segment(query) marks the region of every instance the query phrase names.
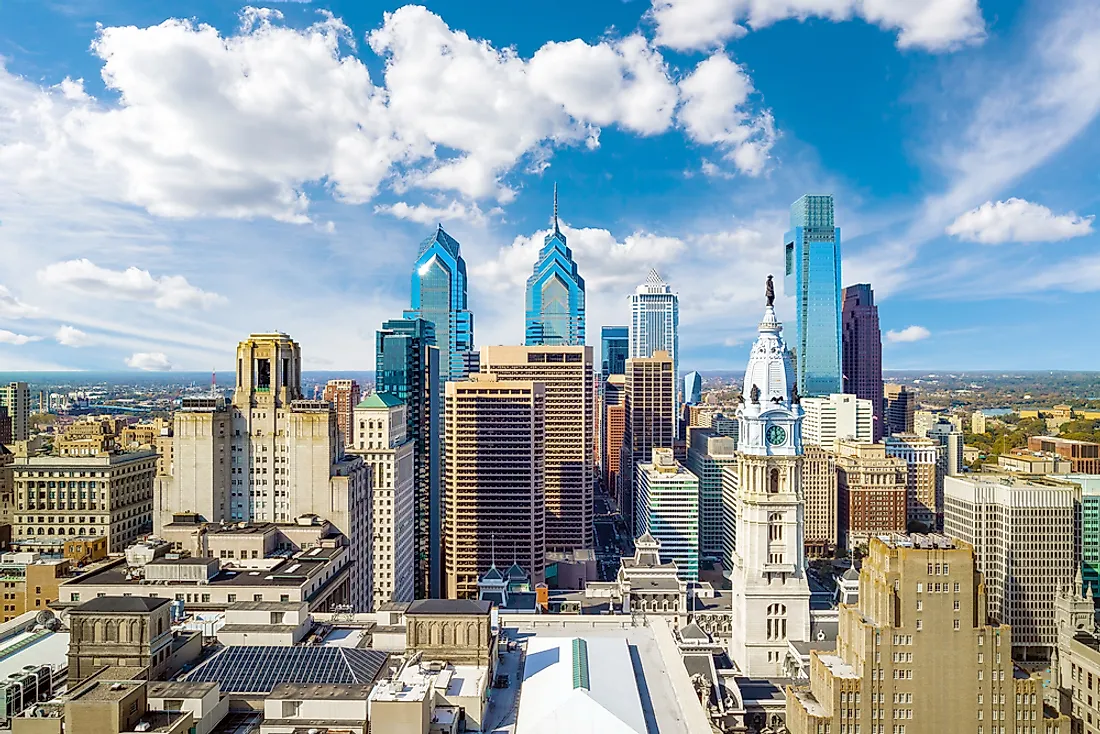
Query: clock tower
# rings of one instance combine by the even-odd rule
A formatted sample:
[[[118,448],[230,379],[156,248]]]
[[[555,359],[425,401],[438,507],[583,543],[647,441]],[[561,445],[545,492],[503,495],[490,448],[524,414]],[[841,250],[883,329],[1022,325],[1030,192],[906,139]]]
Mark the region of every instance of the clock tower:
[[[782,337],[782,326],[774,314],[772,278],[768,277],[765,313],[746,370],[741,404],[737,412],[739,427],[738,489],[732,510],[736,528],[736,548],[730,559],[734,624],[731,646],[732,657],[746,676],[784,676],[789,641],[808,642],[810,633],[809,590],[805,569],[804,543],[804,510],[801,483],[803,409],[800,404],[792,356]]]

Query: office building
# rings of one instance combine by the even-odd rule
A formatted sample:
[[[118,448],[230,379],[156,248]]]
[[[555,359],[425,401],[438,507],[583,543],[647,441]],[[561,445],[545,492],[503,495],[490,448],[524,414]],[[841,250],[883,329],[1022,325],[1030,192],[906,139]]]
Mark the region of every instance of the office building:
[[[434,324],[423,319],[401,319],[384,322],[377,334],[376,392],[393,395],[406,405],[406,435],[413,441],[414,481],[414,540],[416,551],[416,598],[437,597],[441,594],[442,544],[442,397],[440,375],[440,353],[436,345]]]
[[[106,453],[94,456],[16,455],[11,465],[15,503],[15,513],[12,540],[22,550],[39,550],[48,554],[56,554],[66,538],[106,536],[110,553],[120,553],[132,542],[152,530],[153,491],[157,455],[152,451]]]
[[[490,346],[482,349],[481,373],[495,375],[500,381],[528,381],[542,384],[545,389],[545,474],[545,526],[547,551],[562,551],[590,548],[592,544],[593,505],[596,470],[594,459],[596,400],[592,348],[581,345],[533,347]]]
[[[738,410],[739,427],[735,547],[729,570],[734,594],[730,655],[745,676],[780,676],[791,644],[810,640],[809,588],[806,573],[804,542],[804,511],[801,482],[803,448],[801,430],[803,412],[798,400],[793,359],[782,337],[782,327],[774,314],[772,284],[769,276],[766,307],[745,373],[742,403]]]
[[[834,557],[838,542],[838,493],[836,460],[834,454],[818,446],[805,445],[803,455],[801,484],[805,508],[804,523],[804,543],[807,556],[822,558]]]
[[[932,532],[942,527],[943,504],[944,448],[937,441],[912,434],[901,433],[885,438],[886,455],[906,461],[907,471],[907,522],[921,525],[924,532]]]
[[[1073,579],[1077,571],[1079,559],[1075,546],[1075,508],[1078,485],[1058,479],[983,472],[945,479],[945,533],[975,546],[978,570],[983,574],[989,600],[989,614],[992,619],[1013,627],[1013,643],[1027,657],[1047,658],[1056,643],[1054,604],[1058,592]]]
[[[963,433],[959,427],[944,417],[940,417],[927,432],[927,436],[942,446],[940,471],[941,477],[962,474],[966,466],[964,458],[964,438]]]
[[[834,209],[832,196],[805,195],[792,204],[790,212],[791,230],[785,234],[785,271],[784,286],[786,295],[796,299],[796,324],[794,346],[798,362],[798,390],[802,396],[823,396],[843,391],[841,363],[841,272],[840,229],[834,226]]]
[[[702,399],[702,385],[701,376],[696,370],[688,373],[684,376],[683,387],[683,399],[686,404],[691,405],[696,405],[700,403]]]
[[[644,283],[638,286],[631,298],[632,318],[629,337],[630,341],[629,358],[649,358],[659,351],[667,353],[673,364],[672,374],[674,382],[678,380],[679,372],[678,367],[679,347],[678,343],[679,319],[678,297],[655,270],[651,270]]]
[[[526,289],[526,346],[585,345],[585,285],[559,226],[558,219],[557,190],[555,184],[553,230],[546,236],[532,274],[528,279]]]
[[[987,432],[987,422],[986,415],[980,410],[972,412],[971,417],[971,427],[970,432],[976,434],[983,434]]]
[[[1035,452],[1053,453],[1071,461],[1071,472],[1078,474],[1100,474],[1100,444],[1085,441],[1046,436],[1033,436],[1028,439],[1028,450]]]
[[[13,443],[13,423],[6,407],[0,405],[0,446],[6,446]]]
[[[353,413],[361,398],[361,392],[359,384],[355,380],[347,379],[328,380],[323,393],[323,399],[331,404],[336,413],[337,419],[337,430],[343,445],[349,445],[354,434],[352,429]]]
[[[898,433],[913,433],[916,395],[903,385],[895,384],[885,384],[884,389],[884,395],[886,418],[886,431],[884,435],[892,435]]]
[[[699,485],[698,507],[699,521],[699,552],[704,557],[718,559],[722,558],[722,477],[723,467],[737,467],[736,440],[730,437],[717,435],[713,430],[700,428],[692,433],[686,464],[689,471],[697,477]]]
[[[651,462],[637,464],[637,512],[640,534],[648,534],[660,543],[661,562],[672,562],[676,564],[678,576],[690,582],[698,580],[699,562],[699,502],[700,490],[698,478],[676,460],[671,448],[654,448]]]
[[[885,426],[882,368],[882,345],[877,306],[874,301],[874,294],[870,284],[858,284],[844,288],[842,308],[842,359],[843,391],[871,402],[873,413],[873,442],[878,442],[884,434]]]
[[[675,385],[673,360],[668,352],[659,350],[650,357],[633,357],[626,362],[625,386],[623,399],[625,420],[622,445],[620,452],[617,494],[620,508],[632,537],[639,535],[634,514],[636,466],[650,459],[653,448],[672,448],[676,436]]]
[[[740,477],[738,467],[723,467],[720,474],[721,482],[721,563],[725,577],[731,576],[737,557],[737,514]]]
[[[54,556],[43,556],[33,551],[5,552],[0,559],[0,580],[3,586],[2,611],[0,621],[8,622],[27,612],[40,612],[59,600],[59,585],[72,575],[71,569],[72,565],[68,559]]]
[[[806,444],[818,446],[833,451],[838,440],[853,440],[859,442],[874,442],[874,412],[872,402],[850,394],[833,394],[828,396],[802,398],[802,405],[805,412],[805,418],[803,422],[803,437]]]
[[[625,368],[625,362],[630,356],[630,344],[629,327],[623,326],[603,326],[601,330],[601,374],[605,382],[611,374],[624,374]]]
[[[848,551],[867,543],[870,537],[884,534],[905,532],[907,524],[908,467],[904,460],[888,456],[884,444],[877,444],[840,441],[837,446],[836,466],[838,495],[839,537]]]
[[[602,404],[603,413],[600,425],[602,448],[600,454],[602,466],[602,480],[605,491],[615,497],[620,467],[620,460],[625,424],[625,388],[626,378],[624,374],[613,374],[608,377],[603,386]]]
[[[370,489],[367,469],[360,457],[347,456],[338,434],[336,413],[327,402],[303,399],[301,388],[301,359],[299,345],[284,333],[253,334],[238,345],[236,378],[231,406],[225,406],[220,397],[186,398],[175,417],[173,477],[160,484],[154,521],[158,532],[179,513],[195,513],[205,522],[292,522],[311,514],[328,520],[348,539],[350,555],[355,565],[354,603],[359,611],[368,611],[370,580]]]
[[[860,575],[858,604],[841,606],[836,650],[811,650],[809,684],[787,688],[786,728],[793,734],[911,734],[951,732],[1069,734],[1069,719],[1045,708],[1043,674],[1025,672],[1015,666],[1010,653],[1017,630],[987,622],[987,594],[970,545],[943,536],[899,535],[872,539]]]
[[[495,557],[510,558],[528,573],[533,584],[544,581],[546,548],[545,457],[546,390],[540,382],[499,380],[495,374],[474,373],[468,382],[447,382],[445,408],[445,439],[447,447],[444,471],[446,511],[444,533],[444,597],[455,599],[477,599],[480,576],[494,564]]]
[[[912,433],[920,437],[926,437],[928,432],[940,417],[937,412],[929,410],[915,410],[913,423],[914,427]]]
[[[10,442],[27,440],[29,438],[30,398],[29,384],[16,381],[0,387],[0,407],[5,408],[12,423]]]
[[[439,350],[439,379],[441,384],[447,381],[464,379],[471,372],[474,347],[474,318],[467,305],[467,278],[466,265],[460,251],[460,244],[439,226],[435,234],[421,242],[411,277],[411,308],[403,314],[405,320],[421,318],[434,325],[435,344]]]
[[[374,393],[359,403],[354,410],[352,444],[349,451],[362,457],[369,471],[371,480],[373,536],[371,540],[373,587],[373,610],[388,602],[410,602],[414,599],[416,568],[414,528],[415,518],[415,490],[414,442],[407,434],[407,407],[398,398],[388,393]]]

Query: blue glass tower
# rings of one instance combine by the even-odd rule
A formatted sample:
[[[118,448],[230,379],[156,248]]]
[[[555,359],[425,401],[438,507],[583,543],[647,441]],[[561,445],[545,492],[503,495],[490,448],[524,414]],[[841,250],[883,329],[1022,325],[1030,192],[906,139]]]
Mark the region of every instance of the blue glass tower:
[[[474,345],[473,328],[473,315],[467,308],[467,280],[466,265],[461,255],[459,242],[446,233],[440,225],[434,235],[424,240],[420,245],[411,280],[411,308],[403,314],[406,319],[421,318],[434,324],[436,344],[439,349],[439,378],[441,382],[464,379],[468,374]]]
[[[785,269],[784,288],[787,295],[796,298],[795,337],[794,345],[797,356],[797,378],[800,395],[821,396],[842,392],[841,350],[842,346],[841,317],[842,302],[841,279],[840,229],[834,226],[834,208],[832,195],[805,195],[791,205],[791,230],[785,236]]]
[[[415,596],[419,598],[437,596],[441,593],[442,545],[442,499],[440,479],[441,461],[440,457],[442,401],[440,390],[439,351],[435,344],[435,331],[432,322],[417,318],[386,321],[377,333],[376,348],[376,391],[397,397],[406,404],[406,432],[414,442],[414,544],[416,551]]]
[[[558,223],[557,188],[555,184],[553,231],[547,235],[532,274],[527,281],[526,296],[526,346],[559,345],[585,345],[585,285]]]
[[[696,370],[688,373],[684,376],[683,393],[684,403],[688,405],[698,405],[701,401],[701,376]]]
[[[621,326],[604,326],[601,330],[601,356],[602,362],[601,373],[604,382],[612,374],[625,374],[625,362],[629,357],[629,327]]]

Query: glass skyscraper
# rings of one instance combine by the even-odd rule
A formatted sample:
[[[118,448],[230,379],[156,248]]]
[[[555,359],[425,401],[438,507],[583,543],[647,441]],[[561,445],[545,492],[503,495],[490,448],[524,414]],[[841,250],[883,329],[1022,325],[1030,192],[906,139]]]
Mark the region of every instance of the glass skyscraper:
[[[841,278],[840,229],[834,226],[834,208],[832,195],[805,195],[792,204],[790,212],[791,230],[785,236],[785,271],[784,286],[786,294],[796,299],[795,336],[794,346],[797,356],[797,376],[799,393],[804,396],[824,396],[842,392],[841,349]]]
[[[683,387],[683,400],[686,405],[698,405],[701,401],[701,376],[696,370],[688,373],[684,376]]]
[[[376,391],[397,397],[406,404],[406,432],[414,442],[414,542],[416,553],[415,598],[438,597],[441,591],[442,501],[440,480],[441,460],[440,453],[442,400],[440,390],[439,351],[435,344],[435,326],[424,318],[388,320],[376,334]]]
[[[635,294],[631,295],[632,317],[630,332],[630,358],[650,358],[657,349],[667,351],[673,362],[673,381],[678,381],[678,297],[656,271],[651,269],[645,282],[637,287]]]
[[[436,344],[439,349],[439,378],[441,382],[464,379],[468,374],[474,345],[472,313],[468,310],[466,265],[460,253],[460,244],[439,226],[435,234],[421,242],[411,279],[411,308],[403,314],[406,319],[421,318],[434,324]]]
[[[842,314],[842,371],[844,392],[872,402],[873,420],[873,441],[878,442],[883,437],[885,428],[883,380],[882,375],[882,347],[878,313],[872,288],[869,284],[858,284],[847,287],[844,291]]]
[[[602,362],[601,371],[604,383],[610,374],[625,374],[625,362],[629,357],[629,327],[621,326],[604,326],[601,330],[601,358]]]
[[[526,346],[564,345],[583,346],[585,342],[585,285],[558,225],[557,206],[557,192],[555,185],[553,231],[547,235],[532,274],[527,281],[526,296]]]

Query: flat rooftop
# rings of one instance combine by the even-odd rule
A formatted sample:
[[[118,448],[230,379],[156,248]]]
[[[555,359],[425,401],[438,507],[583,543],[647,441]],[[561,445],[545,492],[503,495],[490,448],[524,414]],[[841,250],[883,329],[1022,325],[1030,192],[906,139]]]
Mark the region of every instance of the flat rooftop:
[[[853,667],[841,658],[835,655],[819,655],[818,658],[836,677],[846,679],[858,679],[862,676]]]
[[[954,549],[959,547],[954,538],[941,534],[895,534],[875,536],[889,547],[894,548],[941,549]]]
[[[28,665],[38,666],[49,665],[54,668],[65,667],[68,663],[69,632],[24,632],[6,639],[0,645],[0,678],[6,679],[10,674],[23,672],[24,667]]]
[[[222,567],[204,586],[290,586],[297,587],[329,565],[332,557],[345,549],[317,548],[289,558],[281,558],[275,566],[269,569],[229,568]],[[125,563],[117,563],[98,571],[91,572],[66,583],[66,587],[115,585],[138,587],[170,587],[178,585],[196,585],[195,581],[175,581],[151,583],[139,578],[127,578],[127,567]],[[207,562],[215,559],[194,559],[201,562]],[[153,565],[164,562],[159,559]]]

